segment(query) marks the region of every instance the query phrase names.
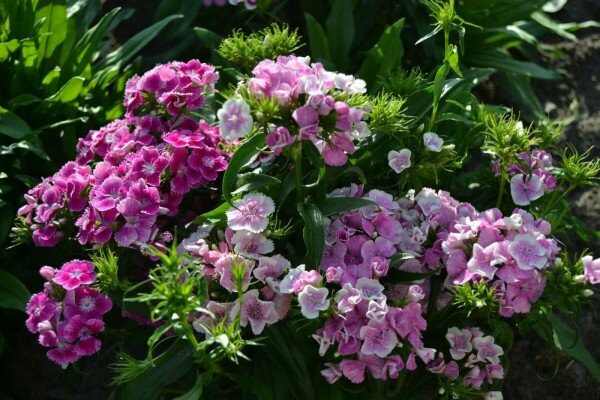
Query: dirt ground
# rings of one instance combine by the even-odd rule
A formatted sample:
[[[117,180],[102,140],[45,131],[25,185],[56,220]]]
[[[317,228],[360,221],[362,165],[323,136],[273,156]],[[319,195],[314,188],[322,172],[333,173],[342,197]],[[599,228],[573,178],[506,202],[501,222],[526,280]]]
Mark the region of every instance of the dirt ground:
[[[600,154],[600,72],[600,29],[594,28],[577,32],[578,42],[549,39],[556,48],[564,52],[565,56],[561,58],[543,56],[543,62],[565,74],[565,79],[559,82],[537,82],[535,87],[545,109],[553,119],[575,117],[575,121],[566,126],[563,141],[571,143],[582,153],[594,145],[590,157],[597,158]],[[510,358],[510,368],[509,377],[502,388],[506,400],[531,400],[538,399],[553,400],[600,399],[600,384],[590,375],[582,364],[567,357],[561,358],[559,372],[550,380],[554,373],[555,359],[553,353],[534,332],[524,337],[517,337]],[[600,187],[574,193],[570,200],[576,216],[585,221],[596,231],[600,230]],[[554,17],[563,22],[594,20],[600,21],[600,0],[572,0]],[[584,342],[596,360],[600,361],[600,336],[598,332],[599,322],[588,309],[578,320]],[[600,256],[600,240],[592,240],[592,252],[596,257]],[[600,300],[596,298],[595,303],[596,309],[600,309]]]

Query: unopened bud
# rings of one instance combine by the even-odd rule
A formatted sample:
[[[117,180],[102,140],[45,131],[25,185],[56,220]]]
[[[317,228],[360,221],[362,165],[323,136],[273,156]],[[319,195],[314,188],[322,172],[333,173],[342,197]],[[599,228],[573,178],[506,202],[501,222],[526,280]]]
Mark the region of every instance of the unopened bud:
[[[582,296],[587,297],[591,297],[594,293],[591,289],[586,289],[582,291]]]
[[[583,276],[585,275],[577,275],[573,277],[573,282],[577,283],[581,283],[583,282],[585,277]]]

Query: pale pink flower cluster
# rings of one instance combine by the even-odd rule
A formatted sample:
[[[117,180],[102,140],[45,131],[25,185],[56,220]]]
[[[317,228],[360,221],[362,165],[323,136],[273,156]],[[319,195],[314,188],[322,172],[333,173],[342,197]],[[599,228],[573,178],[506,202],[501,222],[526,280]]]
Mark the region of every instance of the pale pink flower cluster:
[[[456,211],[462,205],[444,193],[426,189],[415,196],[397,199],[382,191],[373,190],[363,196],[361,186],[354,185],[348,188],[336,190],[330,196],[360,197],[374,201],[375,205],[325,219],[326,244],[320,268],[325,274],[327,283],[331,288],[331,297],[327,299],[328,288],[317,289],[321,279],[315,279],[317,284],[296,284],[311,272],[290,270],[282,282],[282,290],[287,281],[294,282],[292,292],[298,296],[302,314],[307,318],[315,318],[324,310],[327,321],[313,336],[318,343],[320,355],[333,354],[334,360],[325,364],[322,374],[331,384],[343,376],[355,383],[363,382],[367,373],[378,380],[396,379],[402,370],[416,370],[418,358],[426,365],[433,360],[436,350],[425,347],[421,336],[427,325],[424,315],[429,288],[429,279],[412,285],[392,284],[386,289],[383,283],[390,270],[393,256],[403,253],[411,256],[400,264],[399,269],[420,273],[439,270],[442,266],[444,254],[440,246],[447,233],[448,225],[455,219]]]
[[[504,355],[502,347],[496,344],[493,336],[484,336],[483,332],[477,327],[470,327],[462,329],[452,327],[447,330],[446,338],[450,346],[450,361],[445,361],[443,353],[439,353],[435,360],[428,364],[426,368],[430,372],[443,376],[450,381],[459,382],[464,386],[481,390],[485,380],[490,387],[495,380],[500,380],[504,378],[504,370],[501,364],[500,357]],[[496,396],[498,392],[490,392]]]
[[[253,70],[253,76],[246,85],[249,94],[257,98],[274,98],[279,106],[289,110],[293,120],[288,126],[275,121],[266,137],[266,142],[273,155],[279,155],[283,149],[299,140],[311,140],[323,156],[326,164],[334,166],[345,165],[349,155],[355,152],[355,141],[360,141],[369,136],[370,132],[365,121],[364,110],[348,106],[346,100],[351,96],[366,92],[365,82],[347,75],[326,71],[320,63],[309,64],[309,59],[292,56],[279,56],[276,61],[263,60]]]
[[[90,287],[96,280],[93,263],[86,261],[74,260],[64,264],[60,270],[49,267],[42,267],[40,273],[47,281],[44,286],[44,291],[33,295],[28,304],[26,310],[29,316],[26,322],[27,328],[33,333],[39,333],[39,342],[42,346],[51,348],[47,354],[49,359],[65,368],[70,363],[77,361],[80,357],[92,355],[100,349],[101,341],[95,335],[104,331],[103,315],[111,309],[112,303],[110,299],[99,291]]]
[[[509,165],[507,173],[511,179],[510,189],[513,201],[516,205],[523,206],[528,205],[533,201],[538,199],[548,192],[555,190],[557,182],[551,171],[547,170],[552,166],[552,156],[548,153],[542,150],[535,149],[530,152],[522,152],[516,156],[521,162]],[[493,167],[494,173],[498,176],[500,175],[499,162],[497,159]]]
[[[80,244],[100,245],[114,239],[120,247],[134,247],[138,243],[158,243],[170,239],[170,233],[159,231],[167,218],[177,214],[184,195],[192,190],[216,180],[218,173],[226,169],[229,156],[219,148],[219,129],[202,121],[198,122],[186,116],[173,117],[169,112],[161,115],[148,115],[113,121],[97,131],[91,131],[77,144],[78,160],[66,164],[54,176],[45,179],[25,195],[27,203],[18,212],[30,226],[35,244],[39,246],[54,246],[74,225],[78,229],[75,234]],[[179,71],[176,88],[184,82],[194,87],[198,72],[191,61],[190,69],[183,76],[184,64],[178,62]],[[160,66],[140,78],[145,90],[158,79],[162,70]],[[179,104],[183,110],[195,109],[199,102],[188,104],[183,97]]]
[[[223,239],[216,244],[212,244],[206,239],[212,228],[200,228],[198,232],[180,244],[180,250],[192,256],[201,269],[211,288],[209,292],[217,295],[209,299],[206,308],[214,314],[214,319],[207,315],[191,316],[195,328],[202,333],[210,334],[210,327],[223,323],[230,324],[239,314],[241,327],[250,326],[254,335],[259,335],[266,327],[286,317],[293,296],[281,288],[283,275],[290,267],[290,261],[278,254],[273,254],[275,244],[263,234],[268,225],[269,216],[274,212],[273,200],[261,193],[249,193],[240,199],[227,211],[228,227],[222,235]],[[241,302],[238,295],[240,288],[243,293]]]
[[[492,209],[479,213],[474,211],[460,216],[450,227],[450,232],[441,247],[447,257],[446,267],[448,274],[447,283],[449,287],[471,281],[483,280],[495,289],[501,305],[500,314],[508,318],[515,313],[528,313],[532,305],[542,294],[546,281],[543,271],[551,266],[559,250],[556,241],[549,238],[551,227],[547,221],[541,219],[535,220],[531,214],[518,208],[510,216],[504,217],[499,209]]]

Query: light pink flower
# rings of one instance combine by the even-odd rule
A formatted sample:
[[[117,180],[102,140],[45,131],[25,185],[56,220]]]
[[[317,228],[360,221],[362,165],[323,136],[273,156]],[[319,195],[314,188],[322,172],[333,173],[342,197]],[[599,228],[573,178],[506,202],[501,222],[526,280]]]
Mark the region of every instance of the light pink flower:
[[[521,206],[529,205],[531,201],[533,201],[543,196],[544,192],[544,187],[542,179],[536,175],[526,176],[522,174],[512,176],[510,185],[512,198],[514,203]]]
[[[234,201],[233,206],[226,213],[229,227],[234,230],[240,230],[245,229],[254,233],[259,233],[265,230],[268,224],[268,216],[274,212],[275,208],[273,200],[269,197],[261,193],[248,193],[241,199]]]
[[[363,326],[360,330],[360,337],[363,342],[361,349],[361,352],[366,355],[376,355],[382,358],[390,354],[398,342],[397,334],[388,326],[387,322],[383,323],[379,323],[371,320],[367,326]]]
[[[260,233],[255,233],[245,230],[239,230],[232,236],[231,242],[236,253],[252,259],[258,259],[262,255],[272,252],[274,248],[273,242]]]
[[[581,258],[583,266],[584,270],[584,280],[592,284],[596,284],[600,283],[600,259],[593,260],[593,258],[590,254]]]
[[[498,243],[491,244],[485,248],[476,243],[474,243],[472,257],[466,265],[470,272],[487,278],[492,279],[497,269],[496,265],[502,264],[507,261],[505,257],[498,253]]]
[[[516,261],[519,268],[523,270],[529,270],[533,268],[543,269],[548,262],[547,255],[547,249],[540,244],[532,234],[518,234],[508,246],[508,251]]]
[[[472,340],[473,348],[478,351],[477,355],[477,359],[484,362],[489,362],[493,364],[499,364],[500,362],[499,356],[504,354],[503,350],[500,346],[495,344],[494,341],[495,341],[493,336],[487,336],[483,337],[477,337]]]
[[[316,288],[311,285],[306,285],[298,295],[298,301],[300,305],[302,315],[308,319],[316,319],[319,315],[319,311],[324,311],[328,309],[330,304],[330,299],[327,299],[328,293],[328,289],[324,288]]]
[[[388,164],[396,173],[400,173],[411,166],[411,151],[408,149],[403,149],[399,152],[392,150],[388,153]]]
[[[338,379],[342,377],[342,372],[339,365],[334,363],[324,363],[327,368],[321,371],[321,375],[326,379],[329,384],[331,384],[335,383]]]
[[[443,139],[439,137],[436,133],[430,132],[425,132],[423,136],[423,140],[425,148],[431,151],[436,152],[440,152],[443,144],[444,143]]]
[[[258,299],[259,292],[255,289],[252,289],[244,294],[241,307],[240,324],[243,327],[247,326],[248,322],[250,323],[253,334],[258,335],[262,332],[267,324],[272,324],[278,321],[279,316],[275,309],[273,301],[263,301]],[[236,301],[231,311],[231,315],[236,315],[240,310],[239,300]]]
[[[447,330],[446,338],[451,346],[450,351],[451,355],[454,360],[460,360],[465,357],[466,354],[471,352],[473,348],[472,347],[471,338],[472,340],[472,333],[466,329],[460,330],[456,327],[452,327]]]
[[[224,103],[222,107],[217,113],[220,131],[222,137],[229,141],[234,141],[238,138],[246,136],[252,129],[253,125],[253,121],[248,104],[241,98],[231,98]]]

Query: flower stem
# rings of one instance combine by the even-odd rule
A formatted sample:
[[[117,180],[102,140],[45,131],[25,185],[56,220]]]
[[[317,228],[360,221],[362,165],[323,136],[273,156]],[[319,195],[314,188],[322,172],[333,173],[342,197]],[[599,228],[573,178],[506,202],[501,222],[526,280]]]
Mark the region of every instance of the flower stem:
[[[185,333],[185,335],[191,343],[194,350],[195,351],[199,348],[199,344],[196,338],[195,337],[193,330],[187,319],[186,315],[182,312],[178,312],[178,316],[181,322],[183,330]]]
[[[496,205],[496,208],[500,209],[500,207],[502,203],[503,193],[504,193],[505,185],[506,180],[505,179],[503,175],[501,179],[499,193]]]
[[[298,202],[304,202],[304,196],[302,184],[302,168],[301,164],[302,150],[302,141],[297,141],[291,150],[291,154],[293,161],[294,165],[296,188],[296,194]]]

